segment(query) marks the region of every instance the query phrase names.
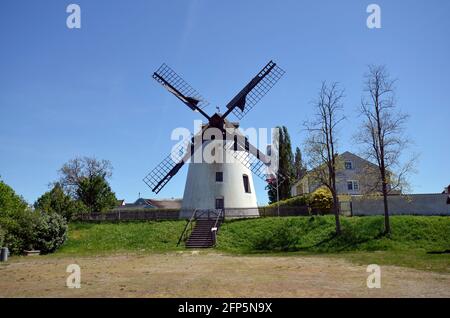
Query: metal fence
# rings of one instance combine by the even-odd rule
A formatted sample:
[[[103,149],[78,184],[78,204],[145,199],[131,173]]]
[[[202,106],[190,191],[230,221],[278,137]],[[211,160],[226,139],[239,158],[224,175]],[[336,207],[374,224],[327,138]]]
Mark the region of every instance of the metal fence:
[[[450,204],[446,203],[449,198],[447,194],[415,194],[411,195],[391,196],[388,198],[390,206],[390,214],[431,215],[450,215]],[[77,219],[83,221],[135,221],[158,220],[168,220],[189,219],[194,210],[166,209],[159,209],[139,208],[137,209],[115,209],[111,211],[103,213],[89,213],[80,215]],[[230,219],[260,217],[278,217],[297,216],[320,215],[332,214],[332,210],[317,209],[313,207],[303,206],[294,207],[286,206],[278,206],[271,206],[248,208],[224,208],[224,219]],[[382,197],[369,198],[360,196],[352,196],[351,201],[340,201],[340,213],[346,216],[383,214],[382,203]]]
[[[279,208],[275,206],[274,207],[270,206],[271,207],[265,206],[267,207],[263,207],[244,209],[226,209],[224,214],[226,219],[229,218],[252,217],[272,217],[301,216],[305,216],[310,215],[310,209],[306,206],[292,207],[280,206]]]
[[[146,220],[175,220],[179,219],[179,209],[125,209],[121,210],[120,209],[107,212],[100,212],[83,214],[77,218],[82,221],[123,221]]]
[[[79,221],[91,221],[95,222],[108,221],[124,221],[169,220],[176,220],[180,219],[180,209],[122,209],[112,211],[99,213],[91,213],[83,214],[76,219]],[[259,217],[271,217],[302,216],[307,216],[311,214],[317,214],[317,211],[311,211],[307,206],[295,207],[286,207],[280,206],[279,209],[275,207],[241,208],[232,208],[224,209],[224,218],[227,219],[246,218]]]

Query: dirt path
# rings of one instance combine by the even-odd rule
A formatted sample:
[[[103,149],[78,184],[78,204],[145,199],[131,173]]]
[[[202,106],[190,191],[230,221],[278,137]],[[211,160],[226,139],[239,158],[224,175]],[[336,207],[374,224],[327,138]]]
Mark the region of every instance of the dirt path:
[[[315,256],[291,256],[287,257],[269,256],[233,256],[214,253],[183,252],[179,253],[138,255],[137,254],[89,257],[58,257],[52,256],[22,257],[14,258],[7,264],[0,265],[1,286],[0,297],[189,297],[450,297],[450,275],[427,272],[392,266],[382,266],[381,289],[367,289],[366,284],[367,274],[365,266],[358,266],[341,259]],[[68,275],[65,268],[72,263],[80,264],[81,270],[81,289],[70,289],[65,286]]]

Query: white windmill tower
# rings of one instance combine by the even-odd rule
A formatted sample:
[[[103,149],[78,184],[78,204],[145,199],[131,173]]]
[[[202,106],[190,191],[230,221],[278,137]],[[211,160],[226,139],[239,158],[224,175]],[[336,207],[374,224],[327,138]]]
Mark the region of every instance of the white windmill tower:
[[[184,193],[180,218],[190,218],[195,210],[202,211],[213,211],[218,210],[225,211],[225,217],[246,217],[259,216],[252,173],[266,180],[273,180],[274,175],[268,168],[270,164],[270,158],[251,144],[245,136],[238,130],[239,124],[228,121],[227,117],[231,112],[240,120],[272,87],[283,75],[284,71],[271,61],[226,105],[227,109],[224,114],[214,113],[211,117],[202,109],[208,105],[201,95],[164,63],[153,75],[155,79],[191,109],[203,115],[208,121],[197,134],[184,144],[175,149],[155,168],[144,178],[144,182],[151,188],[153,192],[158,193],[186,162],[190,160],[189,168]]]

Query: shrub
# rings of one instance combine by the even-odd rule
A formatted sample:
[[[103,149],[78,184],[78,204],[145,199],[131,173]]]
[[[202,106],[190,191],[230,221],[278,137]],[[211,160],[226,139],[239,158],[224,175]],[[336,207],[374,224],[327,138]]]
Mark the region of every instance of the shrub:
[[[40,249],[45,253],[52,252],[64,242],[67,234],[67,225],[63,217],[55,213],[44,213],[31,210],[23,199],[15,193],[13,189],[0,180],[0,229],[1,227],[0,239],[4,245],[8,247],[13,254],[20,254],[25,250],[34,248]]]
[[[311,208],[313,214],[328,214],[332,213],[331,210],[333,201],[331,193],[328,189],[321,187],[312,193],[298,196],[284,200],[279,201],[280,207],[302,207],[307,206]],[[269,205],[269,207],[276,207],[277,203],[276,202]]]
[[[327,214],[331,213],[331,209],[333,204],[333,201],[331,193],[328,189],[322,188],[318,189],[312,193],[310,201],[310,206],[313,212],[313,214]]]
[[[67,223],[63,217],[55,213],[50,214],[30,211],[30,210],[17,214],[15,218],[2,218],[0,222],[5,230],[4,243],[10,250],[12,254],[21,254],[24,250],[37,249],[44,253],[49,253],[54,251],[63,244],[67,237]]]
[[[53,252],[59,248],[63,244],[67,238],[67,229],[68,231],[67,223],[64,217],[56,213],[41,213],[37,223],[35,227],[35,235],[33,243],[33,247],[39,250],[44,254]]]
[[[35,238],[35,233],[34,229],[37,222],[39,218],[39,215],[28,209],[20,211],[16,211],[15,215],[4,216],[0,217],[0,224],[5,231],[4,244],[10,249],[11,253],[15,254],[19,254],[23,252],[23,250],[30,249],[33,245]]]
[[[279,205],[281,206],[294,207],[302,206],[306,206],[308,205],[310,200],[310,196],[306,194],[305,195],[297,196],[287,199],[279,201]],[[270,204],[269,207],[273,207],[277,206],[277,202]]]

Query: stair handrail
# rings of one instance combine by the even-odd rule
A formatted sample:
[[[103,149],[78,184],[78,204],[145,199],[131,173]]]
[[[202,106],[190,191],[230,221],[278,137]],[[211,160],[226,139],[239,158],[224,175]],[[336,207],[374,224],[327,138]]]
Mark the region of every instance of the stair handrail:
[[[197,208],[196,210],[195,208],[189,220],[186,224],[181,235],[180,235],[179,239],[177,243],[177,245],[178,247],[183,238],[186,232],[189,225],[192,225],[192,223],[195,218],[197,212]]]
[[[220,211],[217,215],[215,222],[214,227],[217,227],[218,223],[218,222],[220,218],[223,213],[223,210],[222,209],[218,210]]]
[[[220,211],[217,215],[213,228],[210,231],[215,233],[211,233],[213,237],[213,243],[215,246],[216,242],[216,237],[218,229],[218,223],[221,216],[223,212],[223,209],[218,210]],[[212,230],[215,229],[214,231]]]

